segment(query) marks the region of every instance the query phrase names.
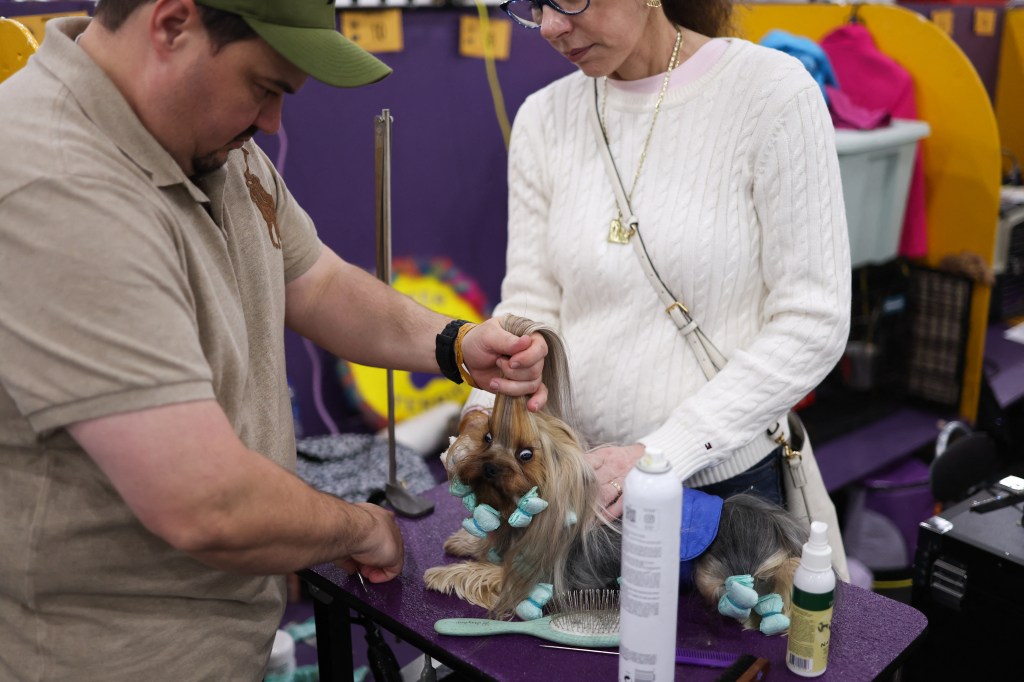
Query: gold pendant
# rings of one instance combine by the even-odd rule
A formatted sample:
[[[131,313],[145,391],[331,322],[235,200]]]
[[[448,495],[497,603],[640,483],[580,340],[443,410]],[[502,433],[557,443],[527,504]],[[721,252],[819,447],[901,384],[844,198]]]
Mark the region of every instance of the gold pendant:
[[[609,228],[608,239],[609,243],[622,244],[627,244],[634,231],[632,227],[628,228],[624,227],[621,219],[617,217],[611,221]]]

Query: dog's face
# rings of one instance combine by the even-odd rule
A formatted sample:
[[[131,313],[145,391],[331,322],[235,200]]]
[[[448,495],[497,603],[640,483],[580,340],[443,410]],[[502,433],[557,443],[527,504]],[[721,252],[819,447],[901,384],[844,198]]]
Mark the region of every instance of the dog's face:
[[[499,511],[506,512],[515,509],[517,500],[535,486],[543,490],[546,486],[548,453],[534,424],[537,415],[521,414],[516,409],[509,425],[478,411],[468,413],[460,425],[460,435],[449,450],[446,462],[449,474],[473,489],[478,502],[490,505]]]

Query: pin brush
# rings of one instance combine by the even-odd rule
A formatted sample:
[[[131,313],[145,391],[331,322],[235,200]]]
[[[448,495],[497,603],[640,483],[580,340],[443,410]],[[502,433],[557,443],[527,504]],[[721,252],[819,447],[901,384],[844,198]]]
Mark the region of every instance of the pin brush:
[[[528,621],[506,621],[472,618],[449,618],[435,622],[435,630],[441,634],[461,636],[480,636],[500,634],[525,634],[561,644],[584,647],[617,647],[619,643],[619,594],[617,590],[578,590],[556,596],[551,615]]]

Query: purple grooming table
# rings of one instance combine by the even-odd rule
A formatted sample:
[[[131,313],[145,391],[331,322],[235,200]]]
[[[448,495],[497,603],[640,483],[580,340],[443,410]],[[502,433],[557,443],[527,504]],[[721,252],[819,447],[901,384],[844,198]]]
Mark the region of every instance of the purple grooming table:
[[[323,682],[352,680],[350,608],[470,679],[533,682],[550,679],[608,681],[616,679],[618,662],[616,656],[541,648],[539,644],[550,642],[523,635],[464,637],[438,635],[433,628],[434,621],[449,617],[485,617],[484,611],[457,598],[426,590],[422,578],[425,569],[454,561],[443,553],[443,540],[459,526],[467,511],[441,484],[424,495],[435,502],[435,512],[421,519],[398,519],[406,544],[406,564],[400,577],[384,584],[367,584],[365,592],[359,581],[329,563],[301,572],[314,597],[320,677]],[[838,590],[832,626],[829,665],[821,680],[871,680],[891,674],[902,662],[909,649],[922,638],[928,621],[919,611],[903,603],[843,583]],[[708,610],[698,596],[686,594],[680,597],[678,647],[724,650],[757,655],[771,660],[768,680],[804,679],[789,672],[784,663],[786,639],[743,630],[737,623]],[[676,668],[678,677],[694,681],[715,680],[723,670],[681,665]]]

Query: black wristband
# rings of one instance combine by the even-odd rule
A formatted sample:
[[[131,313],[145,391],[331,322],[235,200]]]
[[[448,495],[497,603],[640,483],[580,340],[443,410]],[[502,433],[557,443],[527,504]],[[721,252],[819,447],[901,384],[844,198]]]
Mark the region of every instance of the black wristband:
[[[457,384],[464,383],[456,363],[455,343],[459,329],[469,321],[459,319],[449,322],[440,334],[436,335],[435,358],[443,376]]]

